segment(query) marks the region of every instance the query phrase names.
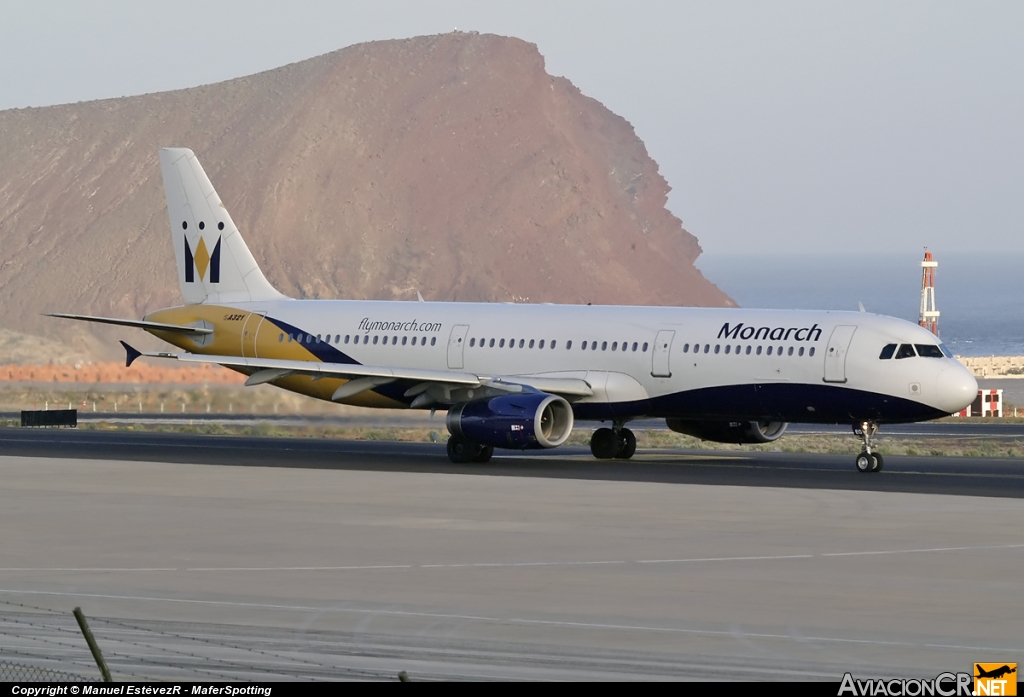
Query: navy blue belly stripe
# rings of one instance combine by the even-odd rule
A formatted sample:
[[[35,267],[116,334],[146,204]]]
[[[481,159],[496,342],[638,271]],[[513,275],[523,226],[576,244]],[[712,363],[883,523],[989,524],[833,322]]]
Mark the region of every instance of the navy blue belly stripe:
[[[311,336],[309,333],[295,326],[268,316],[266,319],[282,330],[286,335],[290,334],[296,338],[301,334],[304,339],[301,346],[322,362],[349,365],[364,365],[336,347],[325,341],[317,342],[315,336],[307,343],[306,338]],[[372,390],[381,395],[402,403],[408,403],[412,400],[403,395],[412,386],[413,382],[402,380],[376,387]]]

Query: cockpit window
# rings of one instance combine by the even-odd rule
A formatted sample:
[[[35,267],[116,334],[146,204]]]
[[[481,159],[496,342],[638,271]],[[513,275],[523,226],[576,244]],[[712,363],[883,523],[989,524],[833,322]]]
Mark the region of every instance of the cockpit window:
[[[911,357],[915,357],[916,355],[913,345],[909,344],[901,344],[899,348],[896,353],[896,359],[901,359]]]
[[[943,353],[939,346],[927,344],[917,344],[915,345],[918,355],[922,357],[943,358]]]
[[[879,356],[880,359],[885,360],[891,359],[896,349],[897,345],[895,344],[887,344],[882,350]]]
[[[940,343],[939,346],[941,352],[948,358],[954,358],[954,355],[952,353],[944,344]]]

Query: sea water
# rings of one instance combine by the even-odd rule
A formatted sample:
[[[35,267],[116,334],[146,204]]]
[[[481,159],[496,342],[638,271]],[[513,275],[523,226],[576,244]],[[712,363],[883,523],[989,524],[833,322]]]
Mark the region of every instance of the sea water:
[[[743,307],[809,309],[857,310],[860,302],[868,312],[896,316],[916,323],[919,317],[923,254],[875,254],[838,252],[832,255],[771,255],[729,254],[701,255],[696,264],[704,275]],[[941,340],[956,354],[965,356],[1024,355],[1024,254],[936,253],[935,294]]]

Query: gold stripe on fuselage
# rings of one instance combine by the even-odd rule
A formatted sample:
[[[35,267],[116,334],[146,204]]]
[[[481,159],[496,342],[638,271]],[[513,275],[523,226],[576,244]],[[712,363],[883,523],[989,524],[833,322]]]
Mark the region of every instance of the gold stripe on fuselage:
[[[216,305],[190,305],[159,310],[145,316],[144,320],[180,325],[188,325],[205,321],[214,331],[212,335],[192,337],[179,333],[156,330],[146,330],[168,343],[195,354],[321,362],[319,358],[298,341],[290,341],[287,333],[264,315]],[[275,386],[329,402],[336,390],[349,380],[340,378],[324,378],[317,380],[305,375],[292,375],[270,382]],[[340,402],[357,406],[379,408],[407,408],[406,404],[371,391],[366,391]],[[248,376],[253,370],[231,368]]]

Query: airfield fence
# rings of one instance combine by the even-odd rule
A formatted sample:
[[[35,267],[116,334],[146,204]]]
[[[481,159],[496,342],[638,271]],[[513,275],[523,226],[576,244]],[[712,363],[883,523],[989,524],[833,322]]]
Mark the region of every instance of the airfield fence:
[[[330,642],[310,641],[310,637],[278,632],[271,636],[241,628],[105,617],[89,615],[89,624],[115,682],[161,680],[198,681],[335,680],[339,679],[398,680],[397,671],[361,669],[344,660],[353,654],[324,649],[318,645]],[[100,682],[102,677],[71,611],[0,600],[0,641],[3,658],[0,662],[0,681]]]

